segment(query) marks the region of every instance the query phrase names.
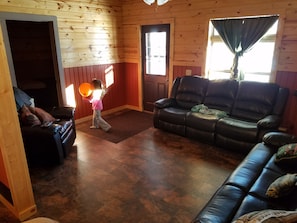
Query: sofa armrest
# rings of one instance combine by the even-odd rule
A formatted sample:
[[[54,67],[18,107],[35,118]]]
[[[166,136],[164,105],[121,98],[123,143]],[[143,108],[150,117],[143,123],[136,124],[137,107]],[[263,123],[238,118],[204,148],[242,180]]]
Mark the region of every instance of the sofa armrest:
[[[171,98],[164,98],[157,100],[155,103],[155,107],[159,108],[160,109],[168,107],[172,107],[176,105],[176,103],[175,99]]]
[[[61,119],[73,119],[74,117],[75,108],[71,107],[54,107],[50,112],[51,115],[56,118]]]
[[[297,137],[293,135],[281,132],[268,132],[270,133],[266,133],[263,137],[263,141],[266,145],[278,148],[278,147],[282,146],[286,144],[295,143],[297,142]]]
[[[24,137],[31,136],[38,137],[40,135],[46,135],[50,136],[52,135],[60,132],[62,127],[59,125],[53,123],[48,126],[43,127],[39,126],[25,126],[21,127],[21,130]]]
[[[281,120],[279,116],[275,115],[269,115],[265,117],[257,122],[257,124],[258,128],[263,129],[276,129],[278,128],[280,124],[280,120]]]

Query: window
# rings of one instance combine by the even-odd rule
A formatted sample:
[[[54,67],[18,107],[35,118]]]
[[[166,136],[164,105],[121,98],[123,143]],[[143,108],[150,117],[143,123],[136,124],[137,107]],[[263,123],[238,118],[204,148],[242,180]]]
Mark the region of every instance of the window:
[[[146,49],[146,72],[147,74],[156,75],[166,75],[166,32],[152,32],[148,33],[145,33]]]
[[[275,42],[277,30],[278,20],[267,32],[259,42],[255,44],[253,48],[242,56],[239,61],[240,78],[246,80],[255,80],[261,82],[269,82],[270,78],[271,71],[274,52]],[[209,40],[208,45],[207,60],[206,73],[209,79],[226,79],[230,78],[230,70],[233,63],[234,55],[228,48],[223,41],[213,26],[210,21],[209,32]]]

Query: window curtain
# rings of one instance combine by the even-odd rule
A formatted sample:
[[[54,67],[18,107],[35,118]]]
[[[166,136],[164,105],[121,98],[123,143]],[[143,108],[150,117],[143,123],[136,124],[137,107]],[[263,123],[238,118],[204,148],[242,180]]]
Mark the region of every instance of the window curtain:
[[[231,19],[227,19],[213,20],[211,21],[213,25],[225,43],[234,55],[234,59],[233,64],[231,68],[231,79],[238,79],[238,61],[240,57],[254,46],[254,44],[258,42],[269,29],[277,20],[279,16],[269,16],[267,17],[257,17],[249,18]]]

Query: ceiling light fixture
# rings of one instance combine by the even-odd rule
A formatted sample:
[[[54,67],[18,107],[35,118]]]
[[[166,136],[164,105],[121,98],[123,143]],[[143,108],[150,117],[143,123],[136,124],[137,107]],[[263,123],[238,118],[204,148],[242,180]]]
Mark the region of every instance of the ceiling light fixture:
[[[170,0],[157,0],[157,5],[159,6],[163,5],[169,1]],[[143,0],[146,4],[150,5],[154,3],[156,1],[154,0]]]

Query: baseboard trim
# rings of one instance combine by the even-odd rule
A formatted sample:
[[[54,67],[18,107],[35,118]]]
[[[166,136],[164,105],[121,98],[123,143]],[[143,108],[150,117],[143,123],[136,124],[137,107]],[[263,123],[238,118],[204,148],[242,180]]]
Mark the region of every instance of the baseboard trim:
[[[127,105],[123,105],[125,106],[120,106],[112,109],[106,110],[102,112],[102,116],[109,115],[114,113],[119,112],[126,109],[134,110],[138,111],[142,111],[143,110],[136,106]],[[88,121],[92,119],[92,115],[91,115],[78,119],[76,119],[75,122],[76,124],[80,124],[80,123]]]

